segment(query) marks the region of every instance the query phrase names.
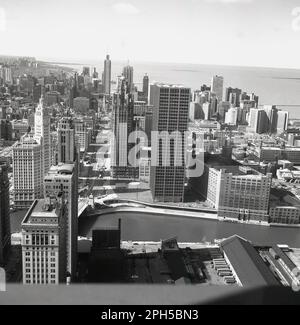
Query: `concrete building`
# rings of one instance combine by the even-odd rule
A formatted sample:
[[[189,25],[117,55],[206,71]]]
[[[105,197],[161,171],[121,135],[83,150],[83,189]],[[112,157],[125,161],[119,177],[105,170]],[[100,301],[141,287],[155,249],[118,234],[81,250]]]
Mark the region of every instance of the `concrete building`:
[[[9,189],[8,168],[8,164],[0,161],[0,266],[3,266],[5,263],[9,253],[11,244],[10,218],[10,212]]]
[[[268,221],[268,212],[272,174],[263,175],[248,167],[238,166],[227,166],[219,167],[209,168],[207,195],[207,202],[218,211],[218,215],[221,217],[231,218],[241,220],[247,220]]]
[[[111,164],[113,177],[120,179],[133,178],[137,179],[139,176],[138,165],[134,166],[129,163],[128,159],[129,151],[136,145],[133,143],[128,143],[128,137],[135,130],[134,123],[134,99],[132,94],[128,90],[127,80],[124,77],[120,79],[120,83],[119,92],[115,93],[113,97],[114,112],[113,115],[113,127],[114,139],[111,147],[112,157]]]
[[[13,135],[15,139],[19,139],[28,132],[29,124],[27,119],[23,119],[23,120],[11,120],[12,128]]]
[[[85,152],[87,149],[91,141],[92,131],[92,129],[88,127],[87,123],[82,119],[74,119],[74,123],[76,138],[77,136],[80,148],[80,152],[81,151]]]
[[[103,89],[105,94],[110,95],[111,91],[111,62],[110,57],[111,56],[107,55],[105,60],[104,63],[104,67],[103,78],[102,82],[104,89]]]
[[[14,191],[14,199],[15,207],[21,209],[30,207],[34,200],[42,197],[43,191],[43,162],[42,143],[42,139],[36,137],[31,134],[26,134],[21,139],[13,148],[13,169]]]
[[[22,223],[22,253],[23,275],[23,284],[57,284],[66,282],[67,273],[66,264],[66,210],[62,196],[58,197],[46,197],[45,199],[35,200],[26,215]]]
[[[225,116],[225,123],[231,125],[235,126],[237,124],[238,112],[238,108],[236,107],[231,107],[228,111]]]
[[[123,68],[123,72],[122,74],[125,79],[126,79],[127,85],[127,92],[128,92],[132,93],[134,90],[133,72],[133,67],[129,65],[128,65]]]
[[[221,102],[223,99],[223,92],[224,78],[221,76],[220,76],[217,75],[212,77],[211,88],[211,92],[215,94],[219,102]]]
[[[75,143],[75,131],[74,124],[72,118],[66,117],[65,117],[59,122],[58,129],[58,162],[67,163],[72,163],[75,161],[76,155],[76,149],[74,145]]]
[[[62,192],[66,201],[66,206],[67,210],[66,215],[66,251],[67,269],[73,279],[76,271],[77,251],[78,221],[78,174],[76,161],[72,163],[60,163],[56,166],[52,166],[44,179],[44,197],[57,197],[61,191]]]
[[[154,131],[152,138],[152,157],[150,177],[150,185],[152,196],[154,201],[171,202],[182,202],[184,199],[185,167],[185,144],[184,133],[188,128],[189,105],[190,99],[190,89],[181,86],[158,84],[154,84],[150,86],[150,104],[153,105],[153,123],[152,131]]]

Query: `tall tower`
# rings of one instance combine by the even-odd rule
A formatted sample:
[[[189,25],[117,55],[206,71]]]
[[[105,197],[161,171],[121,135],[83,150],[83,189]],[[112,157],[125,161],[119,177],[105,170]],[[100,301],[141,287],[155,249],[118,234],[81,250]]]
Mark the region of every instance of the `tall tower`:
[[[127,92],[132,92],[134,90],[133,73],[133,67],[129,65],[128,65],[123,68],[123,75],[127,82]]]
[[[0,161],[0,266],[3,266],[5,264],[5,260],[9,252],[11,243],[10,219],[9,190],[8,168],[7,164]]]
[[[143,94],[144,98],[148,100],[149,84],[149,78],[147,74],[145,74],[145,76],[143,78]]]
[[[152,157],[150,177],[150,185],[152,196],[154,201],[171,202],[182,202],[184,198],[185,168],[184,158],[185,154],[185,140],[184,133],[188,128],[188,122],[190,95],[190,89],[179,86],[159,84],[154,84],[150,86],[150,105],[153,105],[153,122],[152,131],[157,131],[152,134]]]
[[[103,78],[102,82],[104,89],[104,93],[108,95],[110,95],[111,91],[111,62],[110,57],[111,56],[107,55],[105,60],[104,63],[104,67]]]
[[[44,140],[42,142],[43,164],[43,173],[46,174],[50,168],[51,164],[51,152],[50,129],[50,118],[47,111],[44,107],[43,103],[43,94],[40,99],[39,103],[36,109],[35,116],[35,135],[36,137],[40,137]]]
[[[64,117],[60,122],[58,128],[58,163],[72,163],[74,162],[76,157],[75,138],[75,127],[74,129],[72,118],[66,117]]]
[[[64,117],[59,124],[58,133],[58,166],[52,166],[44,179],[44,197],[58,197],[59,193],[62,192],[67,204],[66,239],[67,242],[66,247],[67,271],[71,274],[71,278],[74,279],[76,273],[77,257],[78,216],[78,158],[76,146],[75,131],[71,118]]]
[[[128,155],[130,151],[134,146],[134,144],[128,144],[128,137],[130,133],[134,131],[134,102],[133,95],[129,92],[128,94],[126,88],[128,89],[125,77],[121,77],[119,80],[119,92],[115,93],[113,99],[114,110],[113,127],[113,131],[115,136],[115,140],[112,145],[112,171],[115,178],[138,178],[138,167],[130,166],[128,164]]]
[[[224,78],[221,76],[220,76],[217,75],[212,77],[211,90],[211,92],[215,93],[217,98],[219,102],[221,102],[223,98],[223,90]]]

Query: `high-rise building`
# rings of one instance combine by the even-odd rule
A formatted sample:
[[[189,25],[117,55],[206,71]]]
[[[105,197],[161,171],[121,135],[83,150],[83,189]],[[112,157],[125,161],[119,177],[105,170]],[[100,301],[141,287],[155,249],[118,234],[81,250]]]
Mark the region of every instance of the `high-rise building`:
[[[145,74],[145,76],[143,78],[143,94],[144,98],[148,100],[149,84],[149,78],[147,74]]]
[[[278,111],[277,116],[278,114],[277,125],[277,132],[280,133],[286,131],[288,128],[289,116],[289,112],[287,111]]]
[[[230,87],[228,88],[226,88],[225,101],[231,102],[229,103],[234,107],[240,107],[240,102],[242,91],[241,89],[235,88],[235,89]]]
[[[73,123],[72,118],[65,117],[59,122],[58,131],[58,162],[61,163],[72,163],[74,162],[76,158],[75,137],[75,131]]]
[[[43,172],[45,175],[48,171],[51,165],[51,153],[50,130],[50,118],[49,116],[46,108],[44,108],[43,101],[43,96],[42,96],[38,105],[36,109],[35,116],[35,129],[34,127],[36,137],[41,137],[43,141],[42,142],[43,164]]]
[[[76,271],[77,251],[78,219],[78,156],[76,147],[75,130],[71,118],[64,117],[59,124],[58,135],[58,165],[51,167],[44,179],[44,197],[58,196],[61,191],[65,198],[67,206],[67,243],[66,247],[67,253],[67,269],[73,279],[74,279]]]
[[[112,147],[112,169],[113,177],[118,178],[138,178],[139,173],[138,170],[138,166],[134,166],[130,165],[128,159],[128,155],[130,150],[136,145],[132,143],[128,143],[128,138],[131,133],[135,131],[134,122],[134,102],[133,95],[128,91],[127,84],[125,77],[119,79],[119,91],[113,95],[113,101],[114,109],[113,126],[113,130],[115,138]]]
[[[150,86],[150,104],[153,105],[152,150],[152,159],[150,177],[150,187],[154,201],[173,202],[182,202],[184,198],[185,168],[185,138],[184,133],[188,128],[189,105],[190,99],[190,89],[181,86],[158,84],[154,84]]]
[[[102,83],[104,87],[104,93],[108,95],[110,95],[111,91],[111,62],[109,54],[108,56],[107,54],[106,59],[104,62],[104,67],[103,78]]]
[[[211,92],[215,94],[219,102],[223,100],[223,90],[224,78],[221,76],[217,76],[217,75],[212,77],[211,90]]]
[[[23,284],[57,284],[66,282],[67,275],[66,260],[66,215],[67,211],[64,200],[63,195],[56,197],[46,197],[45,199],[35,200],[26,215],[22,223],[22,253],[23,275]]]
[[[134,89],[133,74],[133,67],[129,65],[128,65],[123,68],[123,74],[122,74],[126,80],[127,86],[127,92],[128,92],[132,93]]]
[[[3,266],[9,253],[11,243],[10,220],[10,211],[9,190],[8,167],[6,163],[0,161],[0,266]]]
[[[66,206],[67,210],[66,215],[66,249],[67,269],[73,279],[76,273],[77,249],[78,223],[78,171],[76,162],[71,163],[60,163],[56,166],[52,166],[44,179],[44,197],[58,196],[60,192],[62,192],[66,201]]]
[[[30,207],[34,200],[42,197],[43,193],[43,165],[42,142],[42,138],[38,138],[30,134],[25,134],[13,148],[13,169],[14,191],[14,201],[15,207],[21,209]]]

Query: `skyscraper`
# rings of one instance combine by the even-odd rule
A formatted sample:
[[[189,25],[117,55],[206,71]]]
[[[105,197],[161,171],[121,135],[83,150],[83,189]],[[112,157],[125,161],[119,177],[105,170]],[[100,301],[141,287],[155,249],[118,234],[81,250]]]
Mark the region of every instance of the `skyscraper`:
[[[108,56],[107,54],[106,59],[104,62],[104,67],[103,78],[102,82],[104,89],[104,93],[108,95],[110,95],[111,91],[111,62],[109,54]]]
[[[128,136],[135,130],[134,125],[134,101],[133,96],[128,90],[127,85],[127,81],[124,77],[120,77],[119,82],[119,91],[114,94],[113,101],[114,109],[113,126],[113,130],[115,138],[112,147],[112,169],[113,177],[118,178],[138,178],[138,167],[130,165],[128,161],[128,154],[135,144],[128,143]]]
[[[148,100],[149,84],[149,78],[147,74],[145,74],[145,76],[143,78],[143,94],[144,98]]]
[[[212,90],[210,91],[217,95],[216,96],[219,102],[223,100],[223,90],[224,78],[221,76],[219,76],[217,75],[212,77],[211,89]]]
[[[22,223],[22,253],[23,275],[23,284],[57,284],[66,282],[67,271],[66,264],[66,215],[67,211],[62,195],[55,197],[46,197],[45,199],[35,200],[31,207],[28,211]]]
[[[43,172],[45,175],[48,171],[51,165],[51,153],[50,130],[50,118],[46,109],[43,104],[43,96],[41,96],[39,103],[36,109],[35,116],[35,134],[37,137],[41,137],[43,139],[42,143],[43,163]]]
[[[73,163],[75,160],[76,155],[75,142],[75,131],[73,123],[72,118],[65,117],[60,121],[58,129],[58,162],[61,163]]]
[[[57,197],[61,191],[62,192],[66,201],[67,206],[66,237],[67,242],[66,246],[67,270],[71,275],[74,280],[76,272],[77,254],[78,217],[78,161],[76,145],[75,132],[71,118],[64,117],[59,125],[58,134],[58,166],[52,166],[44,179],[44,197]]]
[[[152,159],[150,177],[150,185],[152,196],[154,201],[171,202],[182,202],[184,198],[185,166],[184,160],[185,152],[185,141],[184,133],[188,128],[188,122],[190,95],[190,89],[179,86],[159,84],[154,84],[150,86],[150,103],[153,107],[152,148]]]
[[[123,68],[123,76],[125,77],[127,84],[127,92],[133,92],[134,88],[133,75],[133,67],[129,65],[128,65]]]
[[[42,197],[43,191],[43,167],[42,138],[38,138],[30,134],[25,134],[13,148],[13,169],[14,191],[14,199],[15,207],[21,209],[30,207],[34,200]]]
[[[0,266],[4,266],[6,258],[9,252],[11,243],[10,222],[9,190],[8,167],[6,163],[0,161]]]

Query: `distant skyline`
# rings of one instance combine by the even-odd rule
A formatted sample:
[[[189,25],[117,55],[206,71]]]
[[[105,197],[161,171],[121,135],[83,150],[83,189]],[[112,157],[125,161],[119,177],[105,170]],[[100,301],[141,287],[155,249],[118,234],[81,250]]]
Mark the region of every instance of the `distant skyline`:
[[[42,1],[38,0],[2,0],[0,4],[0,54],[7,55],[33,56],[40,60],[86,63],[103,61],[108,52],[113,61],[148,62],[158,62],[250,66],[300,69],[300,19],[296,18],[300,15],[300,2],[296,0],[156,0],[149,1],[143,0],[88,0],[84,2],[65,0]]]

